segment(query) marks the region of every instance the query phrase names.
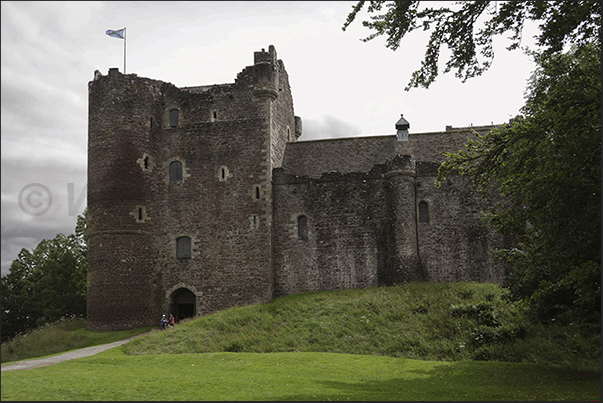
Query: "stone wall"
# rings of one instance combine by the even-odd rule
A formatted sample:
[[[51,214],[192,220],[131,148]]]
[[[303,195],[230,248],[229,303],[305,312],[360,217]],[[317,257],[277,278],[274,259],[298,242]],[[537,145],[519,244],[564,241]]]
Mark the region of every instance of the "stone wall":
[[[470,178],[452,173],[439,189],[434,184],[444,151],[458,152],[474,134],[493,127],[451,129],[442,133],[410,134],[408,142],[397,142],[395,136],[387,136],[313,141],[288,144],[282,169],[275,171],[274,185],[275,209],[275,292],[279,294],[335,289],[364,287],[368,284],[383,285],[413,281],[475,281],[498,282],[502,280],[503,265],[492,260],[491,250],[502,245],[502,239],[480,219],[485,205],[472,193]],[[297,232],[297,217],[308,216],[308,233],[306,239],[300,239]],[[428,220],[419,222],[419,205],[426,202]],[[366,267],[365,276],[359,275],[358,267]]]
[[[298,177],[285,173],[283,169],[274,170],[275,266],[275,296],[305,292],[369,287],[378,285],[378,272],[386,266],[387,249],[386,228],[388,218],[384,202],[383,167],[377,167],[368,173],[350,174],[329,173],[318,178]],[[307,218],[307,231],[300,235],[298,223],[301,216]]]
[[[483,208],[476,196],[472,194],[470,178],[458,175],[450,175],[438,189],[434,184],[437,171],[435,164],[428,164],[432,166],[418,168],[417,185],[417,203],[426,202],[428,207],[428,222],[418,222],[419,256],[427,280],[440,282],[455,281],[501,282],[503,273],[502,263],[493,261],[491,250],[502,245],[502,239],[480,218]]]

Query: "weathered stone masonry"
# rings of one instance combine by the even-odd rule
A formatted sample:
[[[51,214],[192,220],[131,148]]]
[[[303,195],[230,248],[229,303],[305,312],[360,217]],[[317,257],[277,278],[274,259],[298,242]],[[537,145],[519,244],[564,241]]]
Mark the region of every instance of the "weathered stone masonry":
[[[412,281],[500,281],[503,269],[490,258],[489,250],[502,241],[479,220],[480,207],[465,177],[455,176],[436,189],[434,182],[443,151],[459,151],[472,131],[468,129],[450,129],[441,133],[412,134],[401,140],[396,135],[298,142],[302,129],[301,119],[294,115],[292,95],[284,65],[271,45],[268,51],[254,52],[254,64],[243,69],[232,84],[177,88],[172,84],[111,70],[105,77],[97,71],[89,86],[88,221],[89,254],[88,303],[88,329],[109,330],[156,325],[161,314],[171,312],[178,318],[208,314],[225,308],[267,301],[276,296],[313,291],[369,287]]]

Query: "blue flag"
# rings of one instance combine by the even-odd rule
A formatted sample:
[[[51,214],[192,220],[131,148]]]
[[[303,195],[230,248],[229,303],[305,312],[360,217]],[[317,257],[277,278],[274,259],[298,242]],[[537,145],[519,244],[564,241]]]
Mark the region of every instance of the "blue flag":
[[[124,39],[124,34],[125,28],[118,30],[107,30],[106,33],[108,35],[115,38]]]

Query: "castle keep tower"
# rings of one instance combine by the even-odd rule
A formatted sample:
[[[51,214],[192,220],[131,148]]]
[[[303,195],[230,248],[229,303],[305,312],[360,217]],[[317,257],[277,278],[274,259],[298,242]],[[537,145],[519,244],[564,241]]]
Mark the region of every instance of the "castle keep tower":
[[[210,313],[233,306],[268,301],[273,294],[272,229],[272,169],[281,165],[286,143],[296,140],[301,133],[301,120],[295,117],[287,73],[271,45],[268,51],[254,52],[254,64],[244,69],[232,84],[179,88],[169,83],[138,77],[134,74],[123,75],[113,68],[106,77],[97,72],[89,87],[88,231],[89,243],[88,328],[92,330],[110,330],[155,325],[163,313],[171,312],[178,318]]]
[[[152,121],[157,116],[161,100],[158,83],[147,80],[140,80],[133,76],[124,76],[112,68],[106,77],[98,77],[89,85],[88,204],[88,233],[89,255],[88,294],[88,327],[94,330],[147,326],[160,310],[161,302],[161,278],[156,259],[159,253],[157,238],[159,220],[157,216],[159,206],[154,183],[160,174],[155,168],[158,148],[153,143],[161,134]]]

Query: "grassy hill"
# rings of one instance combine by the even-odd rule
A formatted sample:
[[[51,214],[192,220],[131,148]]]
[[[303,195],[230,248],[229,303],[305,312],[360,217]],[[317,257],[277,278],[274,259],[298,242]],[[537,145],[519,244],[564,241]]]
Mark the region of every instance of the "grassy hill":
[[[147,335],[124,345],[125,354],[132,355],[200,353],[215,352],[323,352],[386,356],[439,361],[496,361],[541,363],[588,371],[600,371],[600,335],[573,325],[531,325],[521,305],[507,301],[501,288],[493,284],[469,283],[416,283],[390,287],[310,293],[277,298],[267,303],[231,309],[196,319],[186,320],[165,331],[154,329]],[[75,319],[47,326],[2,345],[2,363],[32,358],[119,340],[150,330],[146,328],[115,332],[93,332],[84,330],[85,320]]]
[[[269,303],[231,309],[201,318],[184,321],[165,331],[155,329],[123,346],[89,357],[37,369],[6,372],[2,374],[2,400],[209,400],[485,400],[600,400],[600,335],[573,325],[536,326],[529,323],[521,306],[507,302],[500,287],[490,284],[422,284],[368,289],[313,293],[276,298]],[[149,329],[138,329],[126,332],[85,332],[83,321],[74,320],[46,327],[2,346],[2,360],[10,348],[11,356],[21,360],[26,353],[40,356],[57,353],[60,348],[69,350],[128,337]]]
[[[268,353],[273,352],[322,352],[373,355],[442,361],[457,361],[466,360],[544,363],[577,369],[596,370],[600,367],[600,335],[588,336],[572,325],[543,327],[530,324],[521,306],[506,301],[500,288],[492,284],[462,283],[419,283],[369,289],[311,293],[277,298],[268,303],[232,309],[201,318],[185,321],[166,331],[154,330],[149,335],[124,345],[124,352],[129,355],[228,352]]]
[[[123,347],[127,355],[174,354],[220,352],[325,352],[385,356],[438,361],[498,361],[548,364],[579,370],[600,371],[600,334],[571,325],[531,325],[521,305],[507,301],[501,288],[493,284],[469,283],[416,283],[388,287],[311,293],[280,297],[266,303],[231,309],[204,317],[183,321],[167,331],[156,329]],[[93,332],[84,330],[85,320],[75,319],[47,326],[2,345],[2,363],[48,355],[123,339],[150,330],[146,328],[115,332]]]

